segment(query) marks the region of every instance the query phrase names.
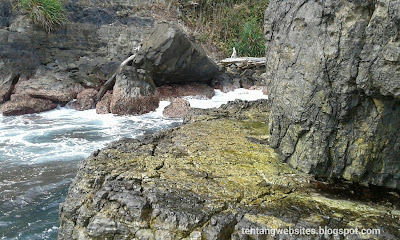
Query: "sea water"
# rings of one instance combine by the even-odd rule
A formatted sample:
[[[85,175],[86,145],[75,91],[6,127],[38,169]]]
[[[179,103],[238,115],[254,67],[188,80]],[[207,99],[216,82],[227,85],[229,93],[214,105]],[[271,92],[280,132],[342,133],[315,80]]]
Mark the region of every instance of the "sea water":
[[[111,114],[97,115],[95,110],[79,111],[60,107],[54,110],[37,114],[7,117],[0,115],[0,239],[36,240],[43,239],[56,239],[58,228],[58,213],[59,205],[64,199],[68,191],[68,187],[77,171],[78,162],[89,156],[93,151],[103,148],[109,143],[122,137],[137,138],[167,128],[180,125],[183,120],[166,118],[162,117],[162,111],[170,102],[161,100],[159,107],[156,111],[139,116],[118,116]],[[267,97],[259,90],[252,90],[238,89],[232,92],[226,93],[216,90],[213,99],[199,99],[195,97],[186,97],[192,107],[203,108],[217,107],[234,99],[253,100]]]

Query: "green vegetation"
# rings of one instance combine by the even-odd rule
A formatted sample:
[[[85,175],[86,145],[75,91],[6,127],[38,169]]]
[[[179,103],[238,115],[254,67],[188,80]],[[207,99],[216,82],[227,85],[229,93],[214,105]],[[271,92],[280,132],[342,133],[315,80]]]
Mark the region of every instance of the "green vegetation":
[[[52,31],[58,26],[62,25],[66,20],[66,15],[65,10],[63,6],[62,0],[21,0],[21,4],[22,8],[26,10],[29,14],[34,24],[38,25],[44,28],[48,32]]]
[[[186,0],[178,0],[179,7],[182,12],[184,22],[199,35],[198,38],[203,43],[211,41],[227,56],[230,56],[233,47],[235,47],[239,56],[254,56],[256,57],[265,55],[265,42],[263,34],[263,24],[264,12],[268,4],[268,0],[196,0],[192,1]]]

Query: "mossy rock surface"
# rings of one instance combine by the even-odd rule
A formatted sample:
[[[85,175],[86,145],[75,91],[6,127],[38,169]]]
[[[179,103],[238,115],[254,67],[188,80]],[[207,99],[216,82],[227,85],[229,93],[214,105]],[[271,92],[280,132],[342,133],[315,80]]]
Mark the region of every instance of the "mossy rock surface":
[[[59,239],[274,239],[271,235],[246,235],[242,230],[248,228],[290,228],[294,229],[327,227],[332,229],[337,228],[379,228],[381,235],[346,235],[343,239],[393,239],[400,238],[400,214],[395,205],[389,203],[385,205],[346,198],[322,189],[323,183],[317,181],[309,175],[298,171],[281,162],[278,153],[268,146],[268,123],[264,122],[268,117],[268,109],[263,102],[251,104],[243,102],[238,102],[215,110],[192,110],[184,124],[177,128],[158,133],[142,140],[123,139],[94,154],[83,162],[79,172],[69,191],[69,195],[60,208],[61,227],[59,231]],[[275,239],[326,239],[323,235],[276,235]]]

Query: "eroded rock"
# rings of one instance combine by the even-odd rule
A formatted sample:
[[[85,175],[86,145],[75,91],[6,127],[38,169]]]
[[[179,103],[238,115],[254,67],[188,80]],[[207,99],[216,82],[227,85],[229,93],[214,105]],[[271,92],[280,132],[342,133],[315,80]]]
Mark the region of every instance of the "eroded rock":
[[[105,95],[102,97],[101,101],[99,101],[96,105],[96,113],[99,114],[104,114],[111,113],[110,107],[112,98],[112,91],[107,91]]]
[[[136,68],[129,66],[125,66],[119,73],[116,78],[116,82],[114,87],[111,101],[110,108],[111,113],[123,115],[131,114],[136,115],[147,113],[154,110],[158,107],[159,101],[158,95],[155,92],[155,86],[150,77],[138,73]]]
[[[181,98],[176,98],[163,110],[163,114],[165,117],[174,118],[182,118],[186,116],[190,109],[190,105],[189,101],[186,100]]]
[[[72,100],[77,96],[79,92],[83,91],[85,89],[80,84],[71,79],[68,73],[64,72],[57,72],[43,68],[38,69],[33,77],[27,80],[26,79],[18,81],[14,89],[14,93],[20,95],[28,95],[32,97],[50,100],[59,103],[66,103]]]
[[[183,31],[183,30],[170,23],[163,22],[156,25],[151,33],[147,37],[143,39],[143,44],[134,61],[134,66],[148,71],[157,86],[177,83],[181,84],[191,82],[207,83],[218,73],[218,69],[213,60],[209,59],[202,48],[193,43]]]
[[[71,104],[71,107],[77,110],[81,111],[91,109],[95,107],[95,99],[98,92],[97,90],[93,89],[85,89],[78,94],[76,98],[76,101]]]
[[[280,150],[289,164],[306,172],[334,178],[343,178],[356,182],[390,187],[400,189],[400,147],[400,80],[400,66],[398,59],[400,8],[400,1],[379,0],[375,1],[291,1],[271,1],[265,17],[267,63],[266,80],[272,107],[270,120],[271,146]]]
[[[197,98],[204,99],[208,99],[212,98],[215,94],[214,89],[208,85],[199,83],[188,83],[190,84],[176,85],[164,85],[158,88],[157,89],[157,90],[159,94],[160,100],[168,100],[179,97],[188,96],[193,96]]]
[[[0,110],[4,116],[22,115],[25,114],[37,113],[50,110],[56,108],[57,104],[49,100],[43,99],[34,98],[30,96],[26,95],[12,95],[10,101],[8,101],[2,105],[1,104]]]
[[[68,196],[60,209],[60,220],[59,239],[78,239],[80,235],[90,239],[225,239],[245,240],[256,236],[246,234],[243,230],[251,228],[267,229],[288,228],[296,229],[309,228],[379,228],[384,235],[370,235],[371,238],[383,236],[389,239],[397,239],[400,235],[400,214],[396,209],[398,199],[384,206],[364,200],[355,201],[350,198],[319,190],[324,184],[280,161],[277,152],[267,145],[268,136],[268,108],[263,100],[253,103],[238,101],[224,105],[222,109],[198,110],[194,108],[187,123],[175,129],[157,133],[140,141],[135,139],[125,139],[115,142],[83,161],[80,169],[69,190]],[[279,239],[325,239],[325,235],[279,235]],[[344,239],[360,239],[361,235],[347,235]],[[238,116],[231,113],[238,111]]]

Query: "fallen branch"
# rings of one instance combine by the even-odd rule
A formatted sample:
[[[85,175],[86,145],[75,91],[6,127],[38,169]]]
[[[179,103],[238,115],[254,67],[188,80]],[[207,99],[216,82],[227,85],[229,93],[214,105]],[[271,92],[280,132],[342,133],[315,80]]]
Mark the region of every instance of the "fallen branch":
[[[123,61],[117,69],[113,74],[100,89],[97,95],[96,96],[97,102],[101,100],[101,99],[109,89],[112,89],[115,84],[117,74],[121,71],[122,68],[135,58],[136,54],[135,54],[133,55],[132,55]]]

